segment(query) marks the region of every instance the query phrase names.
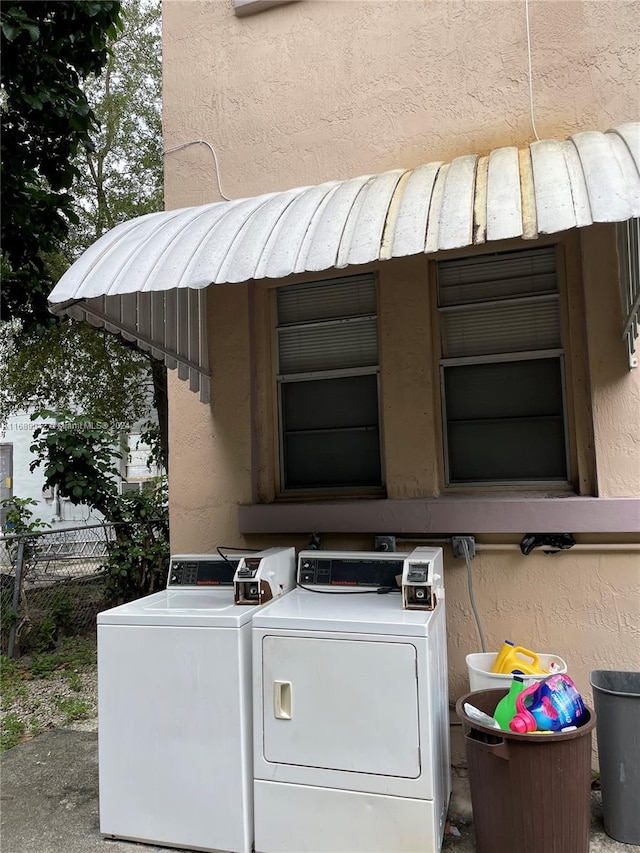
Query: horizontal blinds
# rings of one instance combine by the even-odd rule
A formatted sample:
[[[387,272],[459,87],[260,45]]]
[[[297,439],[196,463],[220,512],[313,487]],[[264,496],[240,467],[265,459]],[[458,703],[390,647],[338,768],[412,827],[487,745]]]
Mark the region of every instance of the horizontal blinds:
[[[377,365],[377,324],[375,318],[322,326],[280,330],[279,338],[280,374],[300,373],[308,371],[353,368]]]
[[[354,276],[326,282],[294,285],[277,289],[278,326],[282,326],[324,320],[359,316],[376,313],[376,295],[375,282],[373,276]]]
[[[482,301],[555,292],[557,288],[555,262],[555,249],[551,247],[542,249],[530,250],[443,262],[439,264],[438,273],[441,306],[466,304]]]
[[[451,358],[557,349],[562,347],[559,303],[555,267],[555,251],[552,247],[461,260],[441,262],[438,267],[439,298],[440,302],[443,358]]]
[[[444,314],[444,330],[443,357],[447,358],[561,348],[561,332],[557,298],[544,301],[512,304],[508,302],[492,307],[470,309]]]
[[[277,293],[279,370],[280,376],[316,371],[376,367],[378,363],[378,350],[375,283],[372,276],[349,278],[324,284],[296,285],[279,289]]]

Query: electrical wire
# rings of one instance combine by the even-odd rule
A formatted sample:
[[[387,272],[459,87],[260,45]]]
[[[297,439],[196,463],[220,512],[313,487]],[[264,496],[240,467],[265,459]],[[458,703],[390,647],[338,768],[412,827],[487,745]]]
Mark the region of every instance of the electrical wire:
[[[228,551],[240,551],[245,552],[258,553],[260,549],[253,549],[241,547],[227,546],[217,546],[216,550],[219,556],[224,560],[228,562],[231,562],[225,554],[220,550],[223,548]]]
[[[195,140],[178,145],[162,151],[163,156],[188,147],[192,145],[201,144],[206,146],[210,151],[214,160],[216,179],[219,193],[222,198],[227,201],[231,201],[231,199],[224,194],[221,187],[220,174],[216,152],[211,144],[204,140]]]
[[[466,540],[462,537],[461,541],[461,545],[465,555],[465,560],[467,569],[469,594],[472,610],[475,618],[477,629],[481,643],[482,652],[486,652],[486,645],[485,638],[477,608],[474,595],[472,573],[468,544]]]
[[[399,593],[400,589],[388,587],[378,587],[367,589],[351,590],[339,589],[341,590],[311,588],[303,585],[297,582],[296,587],[312,593],[335,595],[347,595],[370,594],[380,594]]]
[[[529,100],[531,123],[534,135],[536,140],[540,141],[535,124],[533,98],[532,69],[531,42],[530,35],[529,6],[529,0],[525,0],[526,33],[527,37],[528,71],[529,95]]]

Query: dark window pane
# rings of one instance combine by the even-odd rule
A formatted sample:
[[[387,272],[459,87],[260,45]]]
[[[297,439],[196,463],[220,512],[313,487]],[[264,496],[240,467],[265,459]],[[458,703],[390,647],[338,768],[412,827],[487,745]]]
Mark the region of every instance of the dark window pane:
[[[346,427],[378,425],[378,399],[376,374],[320,380],[282,383],[282,403],[284,431]]]
[[[448,435],[449,444],[450,482],[550,480],[567,480],[563,422],[559,419],[514,419],[516,420],[460,422],[450,423]]]
[[[447,405],[447,417],[450,421],[464,419],[561,415],[563,410],[560,362],[559,358],[552,358],[483,364],[465,365],[445,368],[445,390]]]
[[[553,480],[566,480],[568,476],[566,455],[560,358],[489,364],[466,365],[444,368],[445,383],[449,469],[450,482]]]
[[[334,486],[372,486],[380,484],[381,477],[378,428],[363,430],[304,432],[285,435],[285,488],[329,487]]]
[[[381,484],[380,445],[379,441],[377,377],[372,375],[283,383],[281,387],[284,434],[283,438],[285,481],[285,488],[304,488],[338,486],[368,486]]]

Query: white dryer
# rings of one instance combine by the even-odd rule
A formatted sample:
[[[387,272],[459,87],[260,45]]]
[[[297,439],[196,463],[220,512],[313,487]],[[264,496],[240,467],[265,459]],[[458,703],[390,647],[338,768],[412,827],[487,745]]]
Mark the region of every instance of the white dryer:
[[[254,804],[256,853],[434,853],[440,851],[451,787],[445,611],[441,549],[418,549],[411,556],[394,553],[301,552],[298,559],[298,588],[253,618],[254,726]],[[404,572],[410,590],[402,596],[397,582]]]
[[[292,589],[295,581],[295,549],[275,548],[258,553],[172,556],[167,589],[98,614],[99,793],[100,830],[103,835],[195,850],[251,853],[253,843],[251,693],[251,619],[264,602]],[[250,603],[235,604],[236,598]]]

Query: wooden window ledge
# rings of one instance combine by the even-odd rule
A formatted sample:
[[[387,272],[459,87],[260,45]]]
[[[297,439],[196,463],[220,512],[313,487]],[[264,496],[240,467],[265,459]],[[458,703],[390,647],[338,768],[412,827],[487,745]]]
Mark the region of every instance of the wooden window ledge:
[[[370,499],[243,505],[238,508],[239,530],[241,534],[326,532],[335,533],[442,534],[523,534],[527,532],[614,533],[640,533],[640,498],[551,497],[447,497],[429,499]]]

